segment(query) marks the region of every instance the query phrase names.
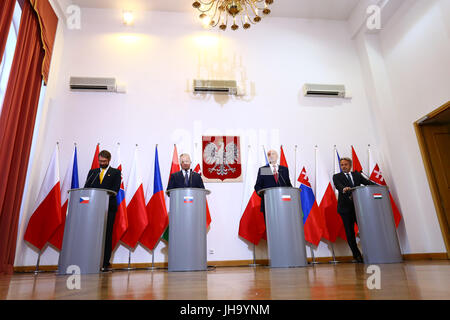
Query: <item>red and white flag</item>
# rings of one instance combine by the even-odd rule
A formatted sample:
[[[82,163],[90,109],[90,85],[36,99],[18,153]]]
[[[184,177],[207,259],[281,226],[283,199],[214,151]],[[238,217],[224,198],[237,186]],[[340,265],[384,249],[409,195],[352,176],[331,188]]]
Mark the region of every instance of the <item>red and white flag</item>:
[[[369,148],[369,169],[371,173],[370,177],[370,181],[371,180],[376,183],[384,186],[388,186],[384,178],[383,177],[381,170],[378,164],[373,158],[371,150]],[[398,227],[399,224],[402,217],[401,213],[396,204],[394,200],[390,191],[389,190],[389,195],[393,213],[393,215],[396,227]]]
[[[244,192],[242,206],[243,213],[240,221],[238,235],[250,242],[257,245],[262,238],[264,238],[266,229],[265,224],[264,215],[261,211],[261,197],[257,195],[254,187],[256,180],[259,167],[265,164],[265,161],[257,161],[257,151],[249,146],[248,150],[247,163],[244,184]]]
[[[197,150],[195,150],[194,153],[194,158],[193,167],[194,167],[193,171],[201,175],[202,175],[202,169],[201,171],[200,161],[198,161],[197,156]],[[206,199],[206,227],[208,228],[210,225],[212,220],[211,217],[208,202]],[[202,158],[201,156],[200,159]]]
[[[325,224],[322,237],[332,242],[335,242],[338,236],[345,240],[346,240],[345,231],[342,220],[337,211],[337,202],[336,195],[333,189],[328,171],[324,164],[324,162],[320,157],[318,148],[316,148],[316,199],[325,222]]]
[[[47,170],[36,202],[35,209],[28,223],[24,238],[28,242],[41,251],[58,227],[62,222],[61,213],[61,195],[59,169],[59,155],[58,144],[54,151],[49,165]]]
[[[127,205],[128,227],[127,231],[120,240],[130,248],[135,248],[143,232],[147,226],[148,222],[142,178],[139,171],[138,158],[138,150],[136,146],[133,162],[125,192],[125,197]]]

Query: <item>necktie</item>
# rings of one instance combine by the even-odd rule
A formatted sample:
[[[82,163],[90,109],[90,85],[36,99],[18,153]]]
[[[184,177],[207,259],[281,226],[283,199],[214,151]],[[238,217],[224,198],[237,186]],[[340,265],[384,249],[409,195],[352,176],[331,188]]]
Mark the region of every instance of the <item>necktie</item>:
[[[351,186],[353,187],[354,185],[351,178],[349,173],[346,173],[347,178],[349,181]]]
[[[273,171],[274,177],[277,184],[278,184],[278,174],[276,169],[274,166]]]
[[[189,180],[188,171],[185,171],[185,186],[188,187],[189,187]]]
[[[100,177],[100,184],[102,184],[103,179],[105,170],[103,169],[101,169],[100,175],[99,179]]]

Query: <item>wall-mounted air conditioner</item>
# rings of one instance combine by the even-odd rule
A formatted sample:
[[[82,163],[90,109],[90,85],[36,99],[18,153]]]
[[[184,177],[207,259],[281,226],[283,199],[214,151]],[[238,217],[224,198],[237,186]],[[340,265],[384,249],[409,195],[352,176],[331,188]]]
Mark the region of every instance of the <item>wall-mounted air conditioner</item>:
[[[346,92],[346,89],[344,85],[340,85],[318,84],[310,84],[306,83],[308,84],[304,84],[303,88],[304,96],[321,97],[319,96],[327,97],[331,97],[350,98],[350,96],[348,92]]]
[[[125,92],[124,86],[118,86],[115,78],[110,78],[88,77],[70,77],[70,91],[95,92]]]
[[[236,95],[238,94],[237,82],[234,80],[193,80],[193,89],[194,93],[210,93]]]

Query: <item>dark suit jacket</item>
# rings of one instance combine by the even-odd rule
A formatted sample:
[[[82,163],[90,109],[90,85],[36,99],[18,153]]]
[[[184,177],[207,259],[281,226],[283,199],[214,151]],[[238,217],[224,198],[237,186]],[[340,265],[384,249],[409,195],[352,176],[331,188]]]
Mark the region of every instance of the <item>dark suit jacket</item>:
[[[103,178],[102,184],[100,181],[100,168],[95,169],[91,169],[88,174],[86,182],[84,188],[94,188],[105,189],[113,191],[117,193],[120,189],[121,181],[121,174],[120,170],[110,167],[109,168]],[[117,212],[117,203],[116,196],[110,196],[108,212]]]
[[[267,188],[276,187],[284,187],[282,186],[292,187],[289,176],[289,171],[287,167],[281,166],[278,167],[278,184],[275,180],[275,178],[271,170],[270,165],[267,165],[260,168],[259,167],[257,179],[254,189],[255,188],[256,193],[257,191]],[[262,195],[261,207],[261,211],[265,213],[265,207],[264,198]]]
[[[371,185],[376,184],[363,177],[360,172],[355,171],[351,173],[354,182],[354,186],[352,186],[346,175],[342,172],[333,175],[333,181],[335,188],[339,191],[338,200],[338,213],[343,214],[350,212],[354,210],[354,206],[353,201],[351,197],[351,192],[343,193],[343,189],[346,187],[354,187],[362,185]]]
[[[191,169],[189,177],[189,182],[187,186],[185,184],[185,179],[184,174],[182,170],[177,172],[173,173],[170,177],[168,185],[167,190],[169,190],[177,188],[183,188],[187,187],[194,188],[200,188],[205,189],[202,179],[201,175],[195,172]]]

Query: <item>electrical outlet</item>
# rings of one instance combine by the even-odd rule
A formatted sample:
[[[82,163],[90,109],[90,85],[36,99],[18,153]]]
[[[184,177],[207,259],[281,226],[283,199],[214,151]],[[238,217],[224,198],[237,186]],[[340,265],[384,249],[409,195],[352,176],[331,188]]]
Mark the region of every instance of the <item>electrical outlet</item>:
[[[209,254],[214,254],[214,249],[209,249]]]

